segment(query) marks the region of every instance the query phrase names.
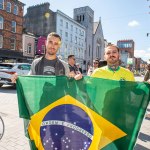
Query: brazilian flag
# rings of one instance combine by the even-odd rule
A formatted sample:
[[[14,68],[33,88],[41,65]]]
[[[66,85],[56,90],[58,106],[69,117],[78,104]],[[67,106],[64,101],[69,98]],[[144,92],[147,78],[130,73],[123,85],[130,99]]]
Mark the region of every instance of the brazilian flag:
[[[19,76],[17,83],[17,90],[19,110],[20,117],[25,119],[25,130],[31,142],[31,149],[40,150],[132,150],[134,146],[149,100],[150,89],[149,84],[137,82],[122,81],[118,81],[88,77],[83,77],[83,79],[77,81],[71,78],[63,76]]]

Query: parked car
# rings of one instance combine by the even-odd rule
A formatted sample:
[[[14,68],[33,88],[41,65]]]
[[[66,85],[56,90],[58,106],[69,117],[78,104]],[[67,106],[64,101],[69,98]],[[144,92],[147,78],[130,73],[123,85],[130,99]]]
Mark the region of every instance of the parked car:
[[[31,65],[27,63],[0,63],[0,87],[4,85],[4,84],[9,85],[15,85],[11,82],[11,78],[14,73],[17,73],[19,75],[27,75],[29,73]]]

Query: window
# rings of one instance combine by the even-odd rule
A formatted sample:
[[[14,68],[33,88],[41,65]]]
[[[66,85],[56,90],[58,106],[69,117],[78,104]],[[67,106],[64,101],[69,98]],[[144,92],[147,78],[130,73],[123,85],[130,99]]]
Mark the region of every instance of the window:
[[[78,28],[76,26],[76,33],[78,33]]]
[[[71,31],[73,31],[73,25],[71,25]]]
[[[66,27],[68,30],[68,22],[66,22]]]
[[[28,43],[27,48],[27,53],[30,54],[32,49],[32,47],[31,43]]]
[[[7,2],[6,12],[7,10],[7,12],[11,12],[11,3],[9,2]]]
[[[0,35],[0,48],[4,47],[3,46],[3,37],[4,36]]]
[[[64,20],[60,19],[60,26],[63,26],[63,21]]]
[[[65,32],[66,41],[68,41],[68,32]]]
[[[65,37],[68,38],[68,32],[65,32]]]
[[[75,36],[75,44],[77,44],[77,36]]]
[[[90,44],[89,46],[89,55],[90,57],[91,49]]]
[[[60,30],[60,35],[62,38],[62,30]]]
[[[0,29],[3,29],[3,17],[0,16]]]
[[[4,0],[0,0],[0,9],[4,9]]]
[[[42,54],[45,54],[45,49],[46,49],[45,45],[40,46],[43,48],[41,48],[42,50]]]
[[[16,41],[15,38],[11,38],[10,41],[10,45],[12,50],[15,50]]]
[[[14,21],[12,21],[12,32],[16,32],[16,22]]]
[[[70,38],[70,42],[72,42],[72,39],[73,37],[71,33]]]
[[[16,5],[14,5],[14,12],[12,12],[16,15],[18,15],[18,6]]]

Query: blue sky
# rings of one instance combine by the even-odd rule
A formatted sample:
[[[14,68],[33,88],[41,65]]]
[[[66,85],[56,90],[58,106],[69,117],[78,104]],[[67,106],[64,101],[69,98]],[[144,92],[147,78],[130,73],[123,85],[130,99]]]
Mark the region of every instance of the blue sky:
[[[119,0],[66,0],[40,0],[40,2],[33,0],[35,1],[27,0],[19,0],[22,2],[26,5],[24,9],[25,14],[26,13],[26,9],[30,6],[36,5],[41,3],[48,2],[50,3],[50,9],[54,11],[59,10],[60,10],[66,14],[73,18],[73,9],[75,8],[87,6],[91,7],[94,11],[94,21],[98,21],[100,17],[101,19],[104,37],[109,42],[116,44],[117,40],[132,39],[134,40],[135,44],[135,57],[140,57],[144,60],[147,61],[150,57],[150,33],[148,37],[145,35],[150,32],[150,0],[123,0],[125,1]]]

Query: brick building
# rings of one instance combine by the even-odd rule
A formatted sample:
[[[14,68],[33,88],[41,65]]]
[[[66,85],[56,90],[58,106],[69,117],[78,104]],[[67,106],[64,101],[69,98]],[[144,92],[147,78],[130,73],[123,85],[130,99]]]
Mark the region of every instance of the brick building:
[[[13,62],[18,61],[22,61],[23,57],[22,46],[22,38],[23,22],[23,18],[24,4],[17,0],[1,0],[0,3],[0,60],[3,61],[11,61]]]

